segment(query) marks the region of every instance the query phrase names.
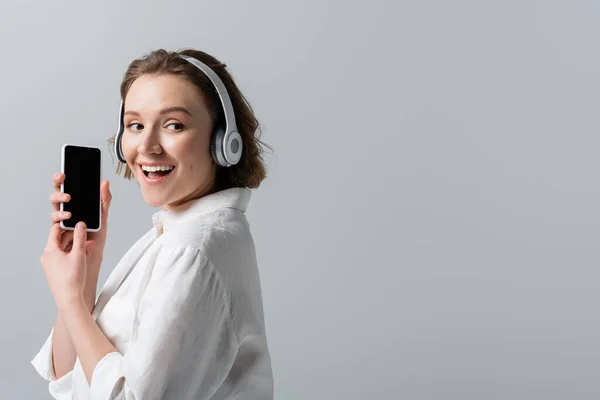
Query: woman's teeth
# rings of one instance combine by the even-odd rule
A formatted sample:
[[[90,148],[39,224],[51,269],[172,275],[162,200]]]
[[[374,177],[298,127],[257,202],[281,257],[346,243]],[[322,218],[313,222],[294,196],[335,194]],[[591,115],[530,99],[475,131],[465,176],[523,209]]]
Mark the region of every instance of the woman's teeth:
[[[170,173],[174,168],[175,167],[171,165],[149,166],[141,165],[141,168],[145,176],[146,176],[152,179],[158,178],[166,175]]]
[[[141,167],[143,171],[148,172],[167,171],[169,171],[173,169],[175,167],[170,165],[158,166],[146,166],[142,165]]]

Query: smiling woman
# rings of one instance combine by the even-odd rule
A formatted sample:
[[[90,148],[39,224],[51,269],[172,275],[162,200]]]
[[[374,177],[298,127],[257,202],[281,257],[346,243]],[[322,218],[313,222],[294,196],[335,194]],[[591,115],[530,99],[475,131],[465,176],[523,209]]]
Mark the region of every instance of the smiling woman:
[[[56,398],[136,399],[223,399],[232,397],[248,399],[272,399],[273,379],[265,330],[260,281],[253,239],[245,213],[253,189],[258,187],[266,175],[262,157],[263,145],[258,138],[259,125],[249,105],[222,63],[204,52],[189,50],[178,52],[158,50],[130,64],[121,86],[122,101],[119,132],[111,140],[120,162],[116,172],[138,182],[144,199],[150,206],[162,208],[153,215],[151,228],[140,238],[115,267],[98,297],[95,290],[105,242],[92,247],[94,258],[86,258],[84,231],[76,231],[72,257],[55,255],[66,250],[55,248],[43,257],[44,269],[53,290],[60,284],[65,270],[86,278],[70,284],[72,291],[52,290],[59,310],[54,327],[46,342],[32,362],[41,376],[48,380],[50,393]],[[104,222],[107,217],[111,196],[106,182],[102,187]],[[54,187],[59,187],[64,176],[57,176]],[[106,237],[105,222],[98,238]]]
[[[172,207],[203,196],[214,190],[217,174],[217,166],[212,158],[210,147],[214,122],[205,97],[195,85],[184,77],[172,74],[144,74],[132,82],[126,95],[124,103],[124,130],[121,146],[129,171],[141,184],[142,195],[149,205]],[[148,167],[169,170],[168,174],[153,171],[149,173]]]
[[[121,96],[124,101],[124,117],[123,152],[128,151],[127,164],[117,166],[117,173],[123,173],[126,178],[136,177],[142,165],[159,166],[163,160],[145,160],[143,155],[132,156],[133,147],[157,145],[162,139],[167,146],[176,145],[172,150],[181,160],[180,171],[176,171],[177,165],[172,165],[176,176],[168,185],[172,188],[174,184],[185,185],[170,197],[174,197],[187,190],[187,196],[180,198],[178,204],[212,191],[217,191],[233,187],[257,188],[267,175],[262,156],[264,145],[259,139],[260,127],[251,107],[227,70],[225,65],[212,56],[200,51],[186,50],[176,54],[158,50],[142,59],[133,61],[125,74],[121,87]],[[178,54],[195,58],[210,68],[222,82],[231,102],[236,125],[244,146],[239,162],[235,165],[225,168],[220,167],[212,160],[211,145],[215,130],[226,122],[222,100],[210,78],[197,67],[181,58]],[[142,190],[145,199],[152,204],[160,203],[156,191]],[[164,149],[167,157],[174,154]],[[114,143],[114,137],[109,140]],[[190,192],[190,187],[196,188]]]
[[[157,50],[144,58],[133,61],[125,74],[121,87],[121,96],[126,102],[133,99],[130,92],[135,82],[140,83],[139,78],[162,77],[179,78],[183,81],[177,87],[185,87],[193,92],[180,96],[190,101],[190,106],[170,104],[162,112],[179,111],[191,118],[194,105],[199,106],[198,101],[203,105],[195,109],[198,113],[195,118],[203,118],[198,122],[218,126],[224,123],[225,116],[222,102],[211,80],[195,66],[182,60],[177,54],[193,57],[209,67],[221,80],[231,102],[237,127],[244,144],[244,150],[238,165],[227,169],[218,168],[215,186],[215,190],[238,186],[257,189],[266,176],[266,171],[262,157],[263,149],[267,147],[260,139],[260,125],[250,105],[228,71],[225,64],[205,52],[194,50],[185,50],[178,53],[170,53],[164,50]],[[129,168],[118,165],[117,171],[129,179],[133,176]],[[128,113],[134,113],[137,111],[132,104]],[[111,137],[110,142],[114,143],[115,138]],[[171,87],[171,94],[176,88]],[[156,85],[162,83],[155,80]]]

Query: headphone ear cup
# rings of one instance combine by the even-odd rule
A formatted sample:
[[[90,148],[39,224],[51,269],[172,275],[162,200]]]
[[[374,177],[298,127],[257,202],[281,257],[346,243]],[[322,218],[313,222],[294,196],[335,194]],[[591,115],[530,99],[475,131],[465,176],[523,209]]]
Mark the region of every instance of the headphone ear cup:
[[[243,141],[241,135],[236,131],[230,131],[223,139],[223,146],[225,154],[225,158],[229,166],[237,165],[241,159],[243,150]]]
[[[214,132],[212,136],[211,143],[211,154],[214,160],[219,166],[224,167],[230,166],[227,162],[223,153],[223,139],[226,132],[221,128],[217,128]]]

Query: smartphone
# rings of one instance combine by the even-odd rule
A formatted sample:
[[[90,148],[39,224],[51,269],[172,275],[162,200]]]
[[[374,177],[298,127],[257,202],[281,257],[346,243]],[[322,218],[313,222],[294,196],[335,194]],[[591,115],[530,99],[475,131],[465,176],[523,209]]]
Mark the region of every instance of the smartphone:
[[[71,218],[60,222],[61,229],[73,230],[76,224],[81,221],[85,222],[88,231],[97,233],[101,228],[101,199],[100,195],[101,173],[101,150],[95,147],[83,146],[71,144],[64,144],[62,148],[61,172],[66,176],[61,186],[61,191],[71,196],[69,201],[60,205],[61,211],[67,211],[71,213]]]

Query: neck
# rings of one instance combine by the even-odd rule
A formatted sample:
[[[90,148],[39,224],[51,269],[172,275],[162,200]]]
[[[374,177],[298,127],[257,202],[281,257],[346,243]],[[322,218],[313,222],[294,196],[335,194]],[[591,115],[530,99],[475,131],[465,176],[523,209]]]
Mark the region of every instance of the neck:
[[[163,209],[173,211],[183,211],[189,206],[191,201],[198,199],[215,192],[215,180],[213,179],[204,185],[203,185],[193,192],[187,196],[181,199],[171,203],[164,206],[163,205]]]

